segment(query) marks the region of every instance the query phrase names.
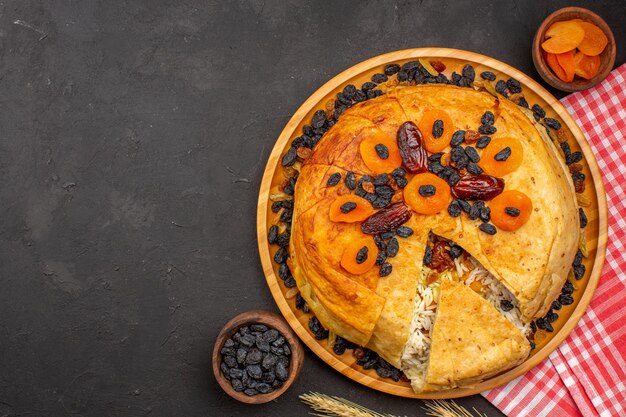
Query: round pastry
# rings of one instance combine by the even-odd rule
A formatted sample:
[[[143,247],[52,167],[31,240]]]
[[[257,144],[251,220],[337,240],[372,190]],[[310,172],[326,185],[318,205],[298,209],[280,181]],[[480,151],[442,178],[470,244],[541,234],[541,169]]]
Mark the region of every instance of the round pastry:
[[[335,334],[374,351],[408,376],[415,391],[443,389],[474,384],[524,361],[530,353],[530,322],[546,313],[564,285],[576,252],[579,238],[578,214],[573,183],[544,129],[511,102],[484,92],[448,85],[418,85],[392,88],[385,95],[350,107],[325,134],[301,168],[295,191],[289,255],[289,265],[302,296],[324,327]]]

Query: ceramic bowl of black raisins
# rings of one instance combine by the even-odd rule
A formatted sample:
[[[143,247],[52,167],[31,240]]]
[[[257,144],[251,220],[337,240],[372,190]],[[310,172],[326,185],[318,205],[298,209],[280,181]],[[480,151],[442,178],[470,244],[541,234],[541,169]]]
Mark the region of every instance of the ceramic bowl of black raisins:
[[[277,398],[288,389],[297,378],[303,364],[304,354],[300,341],[285,320],[277,314],[262,310],[253,310],[239,315],[230,320],[222,329],[217,337],[214,347],[212,359],[214,376],[225,393],[242,403],[255,404],[267,403]]]

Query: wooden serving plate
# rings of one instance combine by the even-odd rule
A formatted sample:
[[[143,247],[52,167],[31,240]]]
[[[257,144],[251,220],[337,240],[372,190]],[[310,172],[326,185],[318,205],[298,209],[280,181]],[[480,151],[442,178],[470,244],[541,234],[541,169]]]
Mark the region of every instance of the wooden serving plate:
[[[369,59],[346,70],[330,80],[309,97],[295,113],[285,127],[278,139],[268,160],[259,193],[257,217],[257,233],[260,256],[267,283],[278,306],[289,324],[304,343],[326,363],[348,377],[371,388],[394,395],[414,398],[431,399],[453,398],[471,395],[503,385],[526,372],[544,360],[564,340],[577,324],[588,306],[599,280],[605,257],[607,237],[607,210],[606,197],[600,171],[591,149],[579,127],[558,100],[536,82],[515,68],[489,57],[462,50],[438,48],[419,48],[392,52]],[[546,116],[558,119],[570,137],[569,142],[573,152],[581,149],[584,156],[584,169],[586,188],[584,195],[590,199],[591,205],[585,209],[588,219],[588,225],[585,230],[589,255],[584,261],[587,271],[581,280],[575,282],[574,303],[559,310],[559,319],[553,323],[554,331],[538,342],[530,357],[518,366],[469,388],[461,388],[429,393],[415,393],[407,382],[396,382],[378,377],[374,370],[362,370],[349,350],[341,356],[334,354],[327,340],[317,341],[308,329],[308,320],[310,316],[295,308],[294,302],[296,291],[285,287],[277,274],[278,267],[272,259],[277,247],[268,245],[267,234],[275,216],[271,211],[270,189],[281,183],[284,179],[280,162],[283,154],[287,151],[293,138],[300,135],[303,125],[309,123],[315,110],[324,109],[328,100],[332,99],[349,83],[359,86],[370,79],[372,75],[383,70],[384,64],[393,63],[401,64],[419,58],[438,59],[447,66],[445,73],[449,77],[453,70],[461,74],[462,67],[469,62],[474,66],[477,79],[482,71],[493,71],[499,79],[515,78],[522,84],[524,96],[530,105],[539,104],[546,110]]]

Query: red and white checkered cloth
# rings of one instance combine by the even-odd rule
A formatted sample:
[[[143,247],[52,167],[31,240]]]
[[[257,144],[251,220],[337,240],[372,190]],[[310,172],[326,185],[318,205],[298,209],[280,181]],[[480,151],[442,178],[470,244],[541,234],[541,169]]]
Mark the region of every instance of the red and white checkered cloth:
[[[483,395],[504,413],[510,416],[626,416],[626,301],[626,157],[626,63],[615,70],[600,84],[593,88],[567,96],[562,102],[584,132],[598,161],[606,190],[608,203],[608,239],[606,259],[602,275],[590,305],[578,325],[564,342],[541,364],[503,387],[484,392]]]

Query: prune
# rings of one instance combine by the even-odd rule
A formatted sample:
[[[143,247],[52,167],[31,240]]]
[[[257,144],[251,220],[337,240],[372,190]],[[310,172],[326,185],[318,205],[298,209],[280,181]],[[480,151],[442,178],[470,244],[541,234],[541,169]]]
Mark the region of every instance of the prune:
[[[495,126],[491,125],[481,125],[478,129],[479,133],[480,133],[484,135],[489,135],[494,134],[497,132],[497,128]]]
[[[434,121],[432,129],[432,134],[435,139],[440,138],[443,134],[444,127],[443,125],[443,121],[438,119]]]
[[[481,124],[486,125],[493,125],[495,121],[495,117],[493,113],[491,111],[487,111],[482,115],[481,120]]]
[[[436,192],[436,188],[432,185],[428,184],[430,185],[421,185],[419,188],[419,194],[423,197],[429,197],[433,196]]]
[[[448,212],[451,217],[457,217],[461,215],[461,208],[458,202],[458,200],[453,200],[449,205],[447,211],[448,209]]]
[[[376,73],[371,77],[372,82],[379,84],[387,81],[388,80],[388,76],[386,74],[380,73]]]
[[[357,90],[355,86],[353,84],[349,84],[345,86],[343,90],[343,94],[346,98],[351,99],[353,99],[355,94]]]
[[[406,205],[401,202],[393,204],[390,206],[375,213],[363,222],[361,226],[362,231],[367,234],[377,234],[382,233],[396,229],[410,219],[412,214],[410,209]]]
[[[269,230],[268,233],[268,243],[272,244],[276,243],[278,236],[278,228],[276,225],[272,225]]]
[[[511,155],[511,148],[507,146],[495,155],[494,158],[497,161],[506,161]]]
[[[587,226],[588,222],[588,220],[583,208],[579,208],[579,218],[580,228],[584,228]]]
[[[561,125],[559,121],[555,119],[546,117],[545,119],[544,117],[544,121],[547,126],[553,129],[557,130],[561,129]]]
[[[397,228],[396,233],[399,236],[403,238],[406,238],[412,235],[414,230],[407,226],[401,226]]]
[[[514,306],[513,305],[510,300],[505,299],[501,301],[500,305],[500,309],[505,312],[507,312],[513,309]]]
[[[287,167],[291,166],[296,162],[297,156],[297,148],[292,146],[288,151],[283,157],[281,162],[282,166]]]
[[[349,171],[346,175],[345,179],[345,183],[347,187],[351,190],[355,190],[357,186],[357,183],[356,178],[353,172]]]
[[[453,133],[450,143],[451,148],[452,147],[459,146],[464,141],[465,137],[465,131],[463,130],[458,130]]]
[[[504,182],[502,179],[483,174],[483,175],[466,176],[460,179],[457,184],[453,186],[451,190],[453,195],[457,198],[465,200],[490,200],[502,193],[504,186]]]
[[[340,208],[341,212],[345,214],[348,213],[353,210],[357,207],[357,204],[353,202],[347,202],[340,206]]]
[[[385,277],[389,275],[392,271],[392,266],[390,263],[386,262],[384,262],[380,267],[379,272],[379,276],[381,277]]]
[[[471,174],[475,175],[479,175],[483,172],[479,165],[478,165],[475,163],[471,162],[467,164],[466,170]]]
[[[481,78],[482,78],[489,81],[494,81],[496,78],[495,74],[493,72],[489,71],[484,71],[480,74]]]
[[[361,264],[363,263],[367,260],[368,256],[368,252],[369,250],[367,246],[363,246],[358,252],[356,256],[356,262],[357,264]]]
[[[332,173],[334,174],[330,175],[327,181],[327,186],[334,186],[338,184],[340,182],[341,178],[341,174],[339,173]]]
[[[507,86],[510,92],[514,94],[521,93],[522,89],[521,85],[518,80],[517,80],[513,78],[509,78],[506,82],[506,86]]]
[[[488,223],[483,223],[479,225],[479,229],[485,233],[489,234],[490,235],[495,235],[497,231],[495,227],[492,224]]]
[[[472,65],[468,64],[467,64],[463,67],[462,72],[462,76],[468,79],[472,82],[474,81],[475,77],[475,71]]]
[[[427,171],[428,161],[428,155],[422,144],[422,134],[414,123],[410,122],[405,122],[399,127],[397,134],[397,141],[403,163],[407,170],[412,173],[418,173]]]
[[[387,244],[386,253],[387,257],[395,257],[397,254],[399,250],[399,245],[398,240],[394,237],[392,238],[391,238]]]

